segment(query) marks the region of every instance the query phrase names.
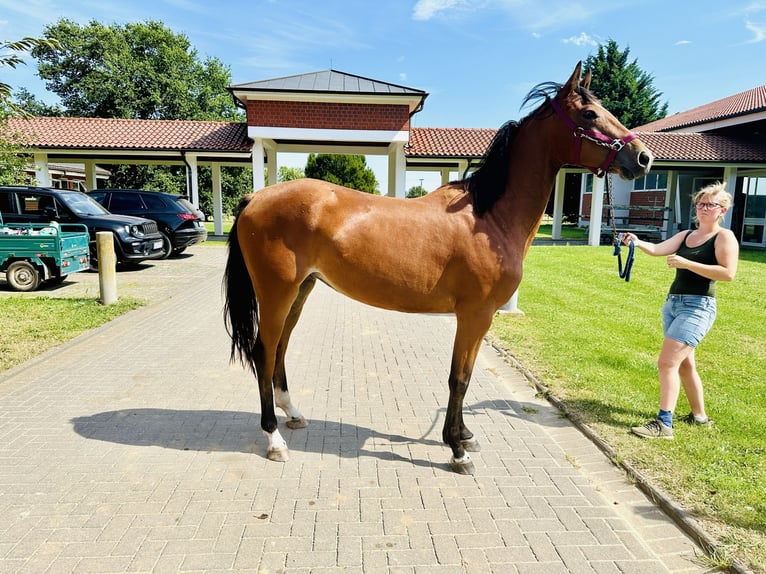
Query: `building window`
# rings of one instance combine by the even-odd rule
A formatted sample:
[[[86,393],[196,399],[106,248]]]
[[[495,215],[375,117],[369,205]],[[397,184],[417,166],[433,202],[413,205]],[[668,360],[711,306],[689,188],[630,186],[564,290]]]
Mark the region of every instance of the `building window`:
[[[634,180],[634,184],[633,191],[662,191],[667,190],[667,172],[654,172],[656,173],[651,173],[644,177]]]
[[[584,193],[592,193],[593,189],[594,177],[592,173],[587,173],[589,174],[584,174],[585,182],[585,188]]]

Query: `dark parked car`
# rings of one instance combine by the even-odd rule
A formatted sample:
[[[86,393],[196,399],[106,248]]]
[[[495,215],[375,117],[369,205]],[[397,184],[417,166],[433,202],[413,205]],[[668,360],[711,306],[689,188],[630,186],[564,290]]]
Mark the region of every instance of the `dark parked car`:
[[[155,221],[163,240],[164,257],[180,254],[189,246],[206,240],[208,233],[204,225],[204,215],[198,210],[185,197],[162,192],[146,190],[103,189],[89,192],[89,195],[113,213],[141,216]]]
[[[117,261],[122,264],[136,264],[145,260],[163,257],[163,241],[155,222],[145,218],[113,214],[87,195],[79,191],[27,186],[1,186],[0,191],[0,212],[5,223],[47,223],[54,221],[61,223],[83,223],[88,229],[90,237],[90,254],[92,267],[97,265],[96,232],[107,231],[113,234]]]

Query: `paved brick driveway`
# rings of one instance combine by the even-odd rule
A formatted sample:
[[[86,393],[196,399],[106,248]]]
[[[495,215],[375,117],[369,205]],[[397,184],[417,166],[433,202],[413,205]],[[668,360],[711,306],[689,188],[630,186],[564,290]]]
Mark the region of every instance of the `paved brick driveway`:
[[[703,572],[692,543],[548,403],[538,398],[525,379],[488,347],[482,348],[466,402],[466,421],[482,443],[482,452],[475,454],[476,476],[459,476],[447,471],[448,449],[439,441],[447,396],[446,379],[455,321],[451,317],[410,315],[378,310],[351,301],[318,284],[295,332],[288,363],[293,400],[310,422],[307,430],[282,430],[291,450],[291,460],[283,465],[264,459],[266,442],[259,429],[257,388],[249,374],[228,362],[229,342],[222,323],[220,285],[226,247],[210,242],[190,249],[188,258],[151,263],[140,270],[118,273],[118,294],[147,298],[150,304],[0,376],[0,573],[183,572],[337,572],[614,573]],[[97,275],[84,274],[49,295],[98,295]]]

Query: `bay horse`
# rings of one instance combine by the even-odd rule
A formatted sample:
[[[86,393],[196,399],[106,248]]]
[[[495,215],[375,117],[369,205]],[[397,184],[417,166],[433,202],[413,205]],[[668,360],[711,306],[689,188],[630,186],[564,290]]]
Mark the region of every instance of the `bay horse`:
[[[624,179],[640,178],[650,171],[653,154],[609,112],[589,90],[590,72],[582,79],[581,61],[564,86],[550,82],[538,85],[523,101],[543,100],[535,110],[519,122],[508,122],[497,132],[478,169],[464,180],[451,182],[422,197],[410,199],[371,195],[320,180],[302,179],[279,183],[243,197],[229,237],[229,252],[223,282],[225,323],[231,339],[231,359],[247,364],[258,380],[261,404],[261,428],[268,438],[267,459],[288,461],[287,443],[279,433],[274,404],[284,411],[288,429],[304,428],[307,422],[290,400],[284,363],[289,340],[307,298],[318,279],[342,294],[375,307],[413,313],[455,313],[456,331],[448,380],[449,396],[442,438],[452,451],[450,467],[460,474],[473,474],[474,467],[468,452],[479,451],[479,444],[464,423],[462,409],[477,354],[496,311],[509,300],[521,282],[524,259],[539,226],[559,169],[565,165],[585,167],[599,175],[614,171]]]

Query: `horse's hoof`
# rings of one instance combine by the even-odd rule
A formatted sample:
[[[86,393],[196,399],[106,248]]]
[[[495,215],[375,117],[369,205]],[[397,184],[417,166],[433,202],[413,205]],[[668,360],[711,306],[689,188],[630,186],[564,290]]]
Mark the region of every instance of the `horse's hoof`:
[[[481,452],[481,447],[479,443],[474,437],[470,439],[461,441],[461,445],[466,451],[471,452]]]
[[[453,457],[450,461],[450,469],[459,474],[466,475],[473,475],[475,471],[475,468],[473,463],[467,455],[462,459],[458,460]]]
[[[267,455],[268,460],[279,462],[287,462],[289,459],[289,454],[287,448],[274,448],[268,450]]]
[[[286,422],[286,426],[291,429],[296,430],[294,429],[299,429],[307,427],[307,423],[306,419],[302,416],[298,417],[289,418]]]

